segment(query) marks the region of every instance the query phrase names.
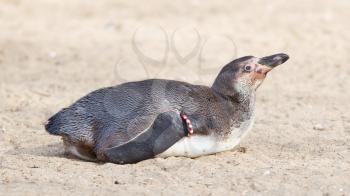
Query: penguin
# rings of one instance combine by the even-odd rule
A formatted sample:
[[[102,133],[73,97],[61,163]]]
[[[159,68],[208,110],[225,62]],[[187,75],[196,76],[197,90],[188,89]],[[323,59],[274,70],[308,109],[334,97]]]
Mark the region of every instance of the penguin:
[[[246,135],[253,126],[256,91],[271,70],[289,59],[287,54],[280,53],[260,58],[252,56],[247,56],[239,58],[230,62],[222,68],[211,87],[200,85],[195,85],[179,81],[159,79],[151,79],[121,84],[96,90],[79,99],[69,107],[63,109],[48,119],[45,128],[49,134],[61,136],[66,150],[81,159],[89,161],[108,162],[119,164],[129,164],[157,157],[183,156],[192,158],[216,153],[233,149]]]

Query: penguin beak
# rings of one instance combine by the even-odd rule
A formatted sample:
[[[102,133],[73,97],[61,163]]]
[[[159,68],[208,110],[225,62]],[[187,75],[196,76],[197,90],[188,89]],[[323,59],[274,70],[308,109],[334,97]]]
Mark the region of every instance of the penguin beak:
[[[279,65],[284,63],[285,62],[289,59],[289,56],[286,54],[280,53],[273,55],[264,57],[259,59],[258,63],[261,65],[264,65],[272,69]]]

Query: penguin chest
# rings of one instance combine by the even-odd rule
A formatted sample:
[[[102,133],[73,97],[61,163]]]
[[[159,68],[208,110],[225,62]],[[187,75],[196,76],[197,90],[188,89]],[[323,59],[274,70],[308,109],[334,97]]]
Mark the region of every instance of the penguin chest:
[[[237,146],[240,142],[247,134],[252,128],[254,123],[254,117],[252,117],[252,118],[243,122],[239,127],[234,127],[236,126],[231,127],[230,132],[227,137],[226,137],[218,143],[218,152],[229,150],[233,149],[236,145]]]
[[[185,137],[180,140],[164,152],[156,156],[159,157],[182,156],[189,157],[198,157],[202,155],[211,154],[215,153],[217,150],[217,138],[213,135],[204,136],[200,135],[194,135],[189,137]]]
[[[238,127],[232,127],[229,134],[226,137],[222,138],[214,134],[205,136],[201,135],[195,135],[188,137],[183,138],[168,149],[164,152],[156,156],[159,157],[182,156],[194,158],[199,156],[212,154],[233,149],[237,145],[238,145],[241,140],[252,127],[254,122],[254,118],[248,120],[243,123]]]

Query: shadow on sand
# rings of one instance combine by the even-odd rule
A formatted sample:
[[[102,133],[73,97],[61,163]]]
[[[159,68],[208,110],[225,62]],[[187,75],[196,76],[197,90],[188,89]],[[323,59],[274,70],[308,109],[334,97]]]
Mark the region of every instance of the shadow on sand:
[[[35,147],[31,148],[22,148],[10,150],[5,153],[5,154],[12,155],[19,155],[23,154],[39,156],[52,157],[61,157],[70,158],[70,156],[65,153],[64,147],[62,142],[56,142],[58,143],[53,143],[48,145]]]

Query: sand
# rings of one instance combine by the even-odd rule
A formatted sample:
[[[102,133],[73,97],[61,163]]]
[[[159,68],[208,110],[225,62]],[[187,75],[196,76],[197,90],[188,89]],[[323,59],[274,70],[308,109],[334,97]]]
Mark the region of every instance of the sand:
[[[350,195],[350,78],[350,2],[345,0],[281,1],[182,1],[119,1],[105,0],[101,1],[21,0],[0,0],[0,195],[205,195]],[[256,122],[252,130],[240,145],[239,149],[194,159],[177,157],[153,159],[130,165],[101,164],[82,161],[64,153],[61,140],[45,132],[43,125],[50,116],[62,108],[68,106],[80,97],[97,88],[115,85],[123,82],[155,77],[181,80],[198,84],[210,85],[221,67],[231,59],[246,55],[263,56],[279,52],[288,53],[291,58],[287,63],[275,69],[258,90],[256,114]]]

